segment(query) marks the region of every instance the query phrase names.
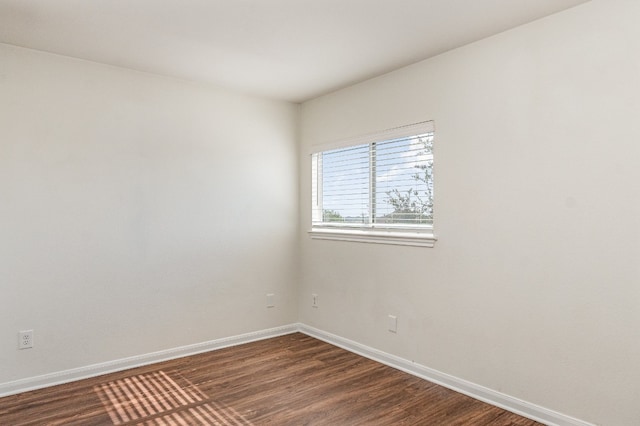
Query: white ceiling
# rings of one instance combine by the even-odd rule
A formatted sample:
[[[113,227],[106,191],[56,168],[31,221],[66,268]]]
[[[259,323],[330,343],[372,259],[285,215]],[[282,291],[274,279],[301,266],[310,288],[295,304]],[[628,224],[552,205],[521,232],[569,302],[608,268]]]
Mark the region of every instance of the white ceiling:
[[[262,96],[299,102],[387,72],[585,2],[588,0],[0,0],[0,42],[148,72],[210,83]]]

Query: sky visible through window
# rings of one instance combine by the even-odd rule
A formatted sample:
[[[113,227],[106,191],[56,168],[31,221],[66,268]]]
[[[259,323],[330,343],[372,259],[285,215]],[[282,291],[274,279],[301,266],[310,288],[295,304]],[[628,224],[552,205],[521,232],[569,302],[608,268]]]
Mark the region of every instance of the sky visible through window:
[[[372,216],[375,223],[401,223],[417,225],[431,224],[432,220],[433,206],[433,132],[420,135],[323,152],[321,169],[323,222],[340,222],[369,224]]]

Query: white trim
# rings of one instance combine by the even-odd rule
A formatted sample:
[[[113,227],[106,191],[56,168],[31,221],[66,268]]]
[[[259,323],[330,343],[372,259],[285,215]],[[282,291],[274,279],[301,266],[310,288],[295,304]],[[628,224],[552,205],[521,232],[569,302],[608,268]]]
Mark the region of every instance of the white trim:
[[[28,391],[57,385],[119,371],[206,352],[297,332],[300,328],[296,323],[283,326],[209,341],[126,358],[47,374],[13,381],[0,384],[0,397],[11,395]]]
[[[340,139],[329,142],[325,142],[311,145],[309,154],[358,145],[412,136],[419,134],[435,132],[434,120],[425,121],[384,130],[357,136]]]
[[[330,240],[428,247],[434,247],[436,239],[433,233],[433,227],[419,224],[395,224],[375,223],[377,202],[376,197],[377,192],[376,185],[376,151],[378,143],[383,144],[392,142],[396,140],[423,134],[433,134],[435,130],[433,121],[422,122],[385,130],[354,138],[314,146],[311,155],[312,186],[311,190],[312,206],[312,228],[309,232],[311,238]],[[345,147],[368,148],[369,155],[367,164],[369,173],[368,186],[368,226],[362,226],[348,222],[323,222],[324,200],[322,185],[323,180],[321,163],[326,152],[335,147],[341,148]],[[352,171],[347,154],[346,158],[345,173],[349,176]],[[347,198],[348,200],[362,202],[366,196],[364,192],[357,195],[355,199]],[[364,152],[359,152],[362,160],[362,169],[364,169]],[[391,153],[401,155],[404,151],[395,151]],[[359,189],[358,193],[364,191],[364,187]],[[432,153],[429,157],[433,159]]]
[[[347,339],[303,324],[298,324],[300,332],[344,349],[423,379],[432,382],[487,403],[550,426],[594,426],[593,424],[568,416],[496,391],[413,362],[378,350]]]
[[[314,239],[357,242],[398,245],[426,247],[433,248],[437,239],[435,235],[431,232],[408,232],[353,229],[347,229],[313,228],[307,233]]]
[[[0,384],[0,397],[11,395],[115,372],[242,344],[298,332],[305,334],[412,375],[440,385],[484,402],[504,409],[550,426],[595,426],[589,423],[504,394],[413,362],[301,323],[297,323],[274,328],[243,334],[122,359],[43,375]]]

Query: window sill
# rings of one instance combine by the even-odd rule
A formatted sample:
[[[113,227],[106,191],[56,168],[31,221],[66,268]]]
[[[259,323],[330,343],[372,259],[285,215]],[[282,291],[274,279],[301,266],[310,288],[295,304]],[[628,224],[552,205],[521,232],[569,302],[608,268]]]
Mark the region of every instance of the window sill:
[[[398,231],[374,230],[348,229],[339,229],[313,228],[308,232],[312,239],[329,240],[368,243],[398,245],[424,247],[433,248],[437,239],[433,232]]]

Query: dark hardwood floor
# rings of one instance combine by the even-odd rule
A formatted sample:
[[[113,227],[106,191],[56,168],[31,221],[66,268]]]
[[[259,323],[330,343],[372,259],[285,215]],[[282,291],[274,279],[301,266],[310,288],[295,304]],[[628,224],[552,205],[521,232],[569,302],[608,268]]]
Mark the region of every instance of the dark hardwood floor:
[[[53,387],[0,398],[0,425],[146,425],[150,426],[187,425],[501,425],[534,426],[538,423],[473,399],[299,333],[283,336]]]

